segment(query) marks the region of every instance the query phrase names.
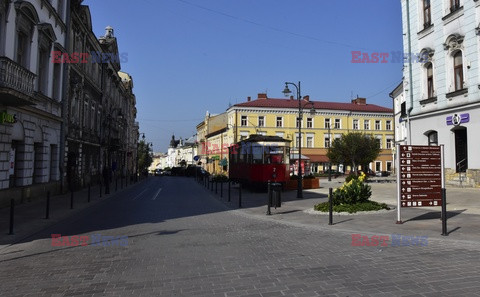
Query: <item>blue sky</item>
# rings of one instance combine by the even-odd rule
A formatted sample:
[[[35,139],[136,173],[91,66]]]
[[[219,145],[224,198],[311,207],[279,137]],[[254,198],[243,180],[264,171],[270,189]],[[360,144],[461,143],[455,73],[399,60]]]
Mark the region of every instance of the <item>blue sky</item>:
[[[203,118],[207,110],[213,113],[222,113],[229,105],[246,101],[247,95],[256,98],[257,93],[266,92],[269,97],[283,98],[284,81],[301,82],[302,95],[310,95],[311,100],[347,102],[354,96],[367,97],[367,103],[391,107],[393,102],[388,95],[401,80],[403,63],[352,63],[352,51],[373,52],[402,52],[401,1],[391,0],[349,0],[337,1],[315,0],[87,0],[83,3],[90,6],[94,33],[98,36],[104,35],[104,28],[108,25],[114,27],[120,53],[128,54],[128,61],[122,64],[122,70],[130,73],[133,77],[138,110],[137,119],[140,123],[140,131],[145,133],[148,141],[154,143],[154,151],[166,151],[172,134],[177,137],[190,137],[196,132],[195,127]]]

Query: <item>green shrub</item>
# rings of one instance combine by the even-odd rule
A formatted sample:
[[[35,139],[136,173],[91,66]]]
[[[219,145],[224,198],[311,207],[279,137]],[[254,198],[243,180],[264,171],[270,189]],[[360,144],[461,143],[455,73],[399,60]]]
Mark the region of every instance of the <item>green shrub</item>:
[[[228,182],[229,179],[228,176],[227,176],[223,174],[217,174],[212,177],[212,180],[215,182]]]
[[[367,201],[365,202],[361,202],[353,204],[349,204],[333,205],[333,212],[342,212],[355,213],[359,211],[376,211],[384,209],[389,210],[390,208],[384,203],[378,203],[374,201]],[[329,210],[329,202],[322,202],[314,206],[315,211],[328,212]]]

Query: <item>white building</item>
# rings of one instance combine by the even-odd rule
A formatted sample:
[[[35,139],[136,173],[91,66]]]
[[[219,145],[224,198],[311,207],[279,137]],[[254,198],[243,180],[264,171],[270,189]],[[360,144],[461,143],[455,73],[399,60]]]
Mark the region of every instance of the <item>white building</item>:
[[[60,179],[59,160],[60,133],[62,120],[63,80],[64,64],[51,62],[53,52],[65,52],[66,23],[67,2],[63,0],[41,1],[43,0],[13,1],[0,0],[0,111],[1,115],[0,128],[0,191],[3,191],[2,197],[9,198],[29,199],[32,192],[52,186]]]
[[[477,153],[480,142],[477,131],[480,127],[480,69],[479,65],[480,29],[480,1],[468,0],[402,0],[402,12],[404,44],[404,51],[414,58],[405,61],[404,76],[405,108],[403,117],[408,131],[406,143],[417,145],[445,145],[445,162],[447,181],[451,183],[461,183],[480,187],[480,154]]]

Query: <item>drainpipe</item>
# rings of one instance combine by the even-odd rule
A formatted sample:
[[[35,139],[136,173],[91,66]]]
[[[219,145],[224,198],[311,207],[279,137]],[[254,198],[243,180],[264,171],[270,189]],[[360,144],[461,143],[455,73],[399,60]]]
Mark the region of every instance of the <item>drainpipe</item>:
[[[61,186],[61,191],[63,192],[65,180],[64,181],[65,167],[65,152],[67,123],[68,119],[67,113],[68,109],[68,92],[69,70],[69,66],[66,62],[63,65],[62,96],[62,120],[60,132],[59,159],[60,180]],[[65,43],[65,47],[68,51],[70,48],[71,17],[71,0],[66,0],[66,28]]]
[[[408,133],[408,144],[411,144],[411,122],[410,118],[411,112],[413,109],[413,78],[411,52],[411,36],[410,21],[409,4],[409,0],[406,0],[407,20],[407,35],[408,41],[409,69],[409,81],[410,101],[410,105],[407,111]]]

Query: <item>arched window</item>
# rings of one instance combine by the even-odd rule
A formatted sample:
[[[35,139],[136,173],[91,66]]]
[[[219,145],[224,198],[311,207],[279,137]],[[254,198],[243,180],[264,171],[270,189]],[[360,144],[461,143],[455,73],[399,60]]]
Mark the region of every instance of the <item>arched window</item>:
[[[427,98],[431,98],[435,96],[434,86],[433,71],[433,67],[432,63],[428,63],[426,66],[427,82]]]
[[[427,138],[428,136],[428,145],[430,146],[434,146],[438,145],[438,133],[435,131],[431,131],[433,132],[428,133]]]
[[[454,62],[454,77],[455,91],[457,91],[463,89],[463,83],[464,79],[463,74],[463,63],[462,52],[458,51],[454,54],[453,58]]]

